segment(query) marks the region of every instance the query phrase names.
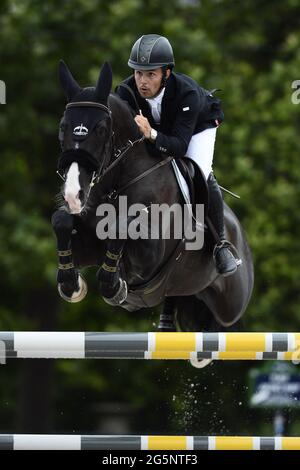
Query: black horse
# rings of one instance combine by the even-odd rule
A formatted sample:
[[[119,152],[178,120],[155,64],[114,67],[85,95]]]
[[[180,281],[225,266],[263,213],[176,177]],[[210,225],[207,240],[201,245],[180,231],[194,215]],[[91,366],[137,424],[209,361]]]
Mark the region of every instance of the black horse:
[[[159,160],[150,154],[133,118],[133,110],[115,94],[111,93],[112,71],[106,62],[102,68],[96,87],[81,89],[65,64],[61,61],[59,71],[61,84],[67,96],[68,102],[60,127],[60,138],[62,149],[58,164],[58,171],[64,182],[61,192],[61,203],[59,209],[53,214],[52,223],[57,238],[59,261],[57,282],[60,294],[66,301],[75,302],[81,300],[87,292],[86,284],[78,268],[89,266],[100,266],[97,274],[101,294],[108,303],[121,306],[130,311],[165,303],[163,328],[172,329],[174,312],[179,327],[186,331],[237,329],[241,318],[248,304],[253,289],[253,269],[251,253],[241,226],[232,210],[225,204],[226,238],[235,246],[242,262],[235,274],[225,278],[217,275],[213,261],[212,250],[214,243],[210,230],[205,232],[203,248],[196,251],[186,249],[185,240],[141,237],[137,239],[123,238],[121,234],[137,221],[135,217],[121,215],[118,206],[121,196],[127,196],[128,207],[135,203],[143,203],[146,213],[153,204],[176,204],[177,209],[183,206],[183,198],[174,174],[171,157],[163,157]],[[103,208],[106,203],[116,208],[117,219],[109,225],[108,230],[117,235],[104,241],[97,236],[99,225],[104,219]]]

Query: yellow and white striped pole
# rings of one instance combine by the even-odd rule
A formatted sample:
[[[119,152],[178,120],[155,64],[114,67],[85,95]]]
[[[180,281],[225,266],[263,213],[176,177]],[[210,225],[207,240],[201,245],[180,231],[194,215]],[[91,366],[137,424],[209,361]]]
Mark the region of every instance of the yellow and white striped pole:
[[[150,436],[122,435],[77,435],[73,434],[69,435],[25,434],[2,434],[0,437],[0,450],[300,450],[300,437],[261,437],[239,436],[178,436],[154,435]]]

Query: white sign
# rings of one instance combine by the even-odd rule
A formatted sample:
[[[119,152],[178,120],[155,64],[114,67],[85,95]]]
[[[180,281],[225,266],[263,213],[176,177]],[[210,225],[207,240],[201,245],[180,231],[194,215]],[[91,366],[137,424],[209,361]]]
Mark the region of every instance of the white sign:
[[[0,80],[0,104],[6,104],[6,86],[4,81]]]

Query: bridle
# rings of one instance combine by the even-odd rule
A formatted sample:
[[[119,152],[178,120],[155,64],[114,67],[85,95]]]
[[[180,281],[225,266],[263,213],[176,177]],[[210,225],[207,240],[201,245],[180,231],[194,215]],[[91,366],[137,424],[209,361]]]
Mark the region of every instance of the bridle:
[[[115,149],[115,137],[112,124],[112,113],[110,108],[100,103],[85,101],[80,102],[74,102],[66,104],[66,110],[71,108],[80,107],[91,107],[98,108],[105,112],[109,119],[109,134],[110,136],[106,145],[110,147],[106,153],[106,157],[100,169],[92,172],[92,174],[86,199],[84,206],[81,211],[83,211],[88,201],[90,194],[92,188],[103,180],[124,158],[130,149],[146,140],[143,134],[141,137],[133,141],[129,139],[123,147]],[[173,157],[169,156],[131,180],[126,184],[120,188],[111,190],[111,191],[103,196],[103,199],[116,199],[120,193],[155,170],[163,166],[171,161]],[[66,183],[66,175],[57,170],[56,172],[61,179]],[[76,146],[74,151],[76,155]]]

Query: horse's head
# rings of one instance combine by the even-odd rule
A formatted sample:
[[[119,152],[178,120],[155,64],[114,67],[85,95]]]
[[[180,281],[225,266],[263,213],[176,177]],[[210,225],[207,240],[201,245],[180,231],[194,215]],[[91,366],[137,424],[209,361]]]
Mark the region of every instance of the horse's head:
[[[68,102],[60,126],[59,138],[62,150],[58,163],[58,171],[64,180],[62,193],[71,213],[80,214],[89,196],[91,185],[96,176],[100,175],[109,162],[111,154],[111,142],[112,130],[111,113],[107,105],[112,83],[112,72],[108,63],[104,63],[95,87],[81,88],[73,77],[66,64],[61,60],[59,67],[59,76],[61,84],[67,96]]]

